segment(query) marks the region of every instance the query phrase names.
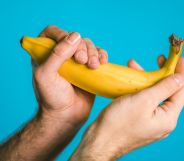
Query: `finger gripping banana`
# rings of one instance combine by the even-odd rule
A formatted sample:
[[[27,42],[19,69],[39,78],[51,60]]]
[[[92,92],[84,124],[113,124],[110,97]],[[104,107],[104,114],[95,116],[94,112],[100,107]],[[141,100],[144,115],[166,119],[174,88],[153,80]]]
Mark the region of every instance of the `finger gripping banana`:
[[[148,72],[144,71],[138,71],[127,67],[109,63],[102,65],[96,70],[90,69],[85,65],[79,64],[75,62],[72,58],[66,61],[65,62],[58,71],[60,75],[72,84],[78,87],[91,93],[99,95],[110,98],[115,98],[119,96],[136,92],[151,86],[155,84],[155,83],[169,75],[174,73],[177,63],[181,55],[184,41],[171,34],[170,39],[170,51],[169,56],[166,63],[161,69],[153,71]],[[24,37],[21,41],[22,46],[31,56],[33,60],[39,64],[47,59],[51,51],[56,44],[55,41],[48,38],[39,37],[35,38],[28,37]]]

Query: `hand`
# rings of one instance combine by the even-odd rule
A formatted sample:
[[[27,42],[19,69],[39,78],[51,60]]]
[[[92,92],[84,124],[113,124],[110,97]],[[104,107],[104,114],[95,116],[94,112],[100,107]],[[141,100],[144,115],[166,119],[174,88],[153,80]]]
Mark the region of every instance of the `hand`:
[[[49,37],[55,40],[57,44],[52,51],[51,54],[47,60],[38,67],[34,61],[33,64],[33,80],[36,93],[40,108],[38,113],[30,122],[25,125],[23,129],[4,143],[0,148],[0,155],[3,161],[7,161],[14,160],[14,161],[27,160],[37,161],[44,160],[53,160],[62,151],[75,135],[80,126],[88,116],[90,110],[94,100],[94,95],[84,91],[72,85],[58,74],[58,70],[63,63],[74,55],[75,60],[80,63],[87,64],[89,68],[97,68],[99,65],[107,62],[107,53],[103,50],[95,47],[93,43],[88,39],[81,39],[80,34],[75,32],[73,33],[67,33],[55,27],[52,26],[45,29],[40,36],[44,36]]]
[[[93,161],[97,160],[104,161],[114,160],[123,155],[137,148],[163,138],[167,137],[170,133],[176,126],[178,118],[184,104],[184,58],[181,58],[177,66],[176,71],[177,74],[172,75],[161,81],[155,85],[138,93],[120,97],[116,99],[104,109],[100,115],[94,123],[87,130],[79,147],[70,160],[74,161],[77,160],[89,161]],[[132,59],[129,63],[129,66],[136,68],[140,70],[144,70],[134,61]],[[162,55],[158,60],[161,67],[166,59]],[[163,104],[159,103],[163,102]]]
[[[52,118],[64,121],[73,125],[80,125],[85,121],[88,116],[94,101],[95,95],[87,92],[77,87],[72,85],[67,81],[59,75],[57,71],[62,63],[69,58],[73,56],[76,61],[81,64],[87,64],[89,68],[96,69],[101,64],[107,63],[107,53],[105,50],[95,47],[93,43],[88,39],[80,39],[79,34],[75,33],[70,34],[58,28],[54,26],[48,26],[39,36],[47,37],[56,40],[57,44],[47,61],[39,66],[36,66],[33,61],[33,81],[37,98],[41,110]],[[69,42],[71,36],[75,43],[76,44],[71,44],[66,41],[66,36],[69,34]]]

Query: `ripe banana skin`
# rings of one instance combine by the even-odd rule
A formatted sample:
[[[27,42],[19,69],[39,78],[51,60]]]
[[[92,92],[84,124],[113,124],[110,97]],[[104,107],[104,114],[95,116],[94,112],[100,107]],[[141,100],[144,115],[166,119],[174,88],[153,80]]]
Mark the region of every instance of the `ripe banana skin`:
[[[70,82],[72,84],[78,87],[91,93],[99,95],[110,98],[115,98],[119,96],[136,92],[151,86],[160,80],[174,73],[177,63],[180,57],[182,52],[182,48],[184,41],[171,34],[170,39],[170,51],[168,59],[164,66],[158,70],[148,72],[144,71],[138,71],[127,67],[109,63],[102,65],[96,70],[90,69],[85,65],[79,64],[74,61],[73,58],[67,60],[61,67],[58,71],[60,75]],[[54,47],[56,45],[55,41],[48,38],[39,37],[35,38],[27,37],[23,37],[21,41],[22,47],[31,55],[33,60],[39,64],[47,59],[51,51]]]

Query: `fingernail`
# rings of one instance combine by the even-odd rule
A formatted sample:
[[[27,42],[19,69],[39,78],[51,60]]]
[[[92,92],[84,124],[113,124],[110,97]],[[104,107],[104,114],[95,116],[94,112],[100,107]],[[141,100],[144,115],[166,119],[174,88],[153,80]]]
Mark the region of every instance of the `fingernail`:
[[[77,50],[76,56],[79,61],[80,59],[80,61],[85,63],[87,60],[86,52],[82,50],[78,51]]]
[[[89,61],[89,64],[97,64],[98,62],[96,57],[91,57]]]
[[[68,43],[72,45],[76,44],[81,37],[79,33],[75,32],[73,32],[69,34],[65,39]]]
[[[177,84],[181,87],[184,85],[184,74],[176,74],[178,75],[173,75],[173,77]]]
[[[101,65],[102,64],[106,64],[107,62],[107,56],[106,58],[105,54],[100,54],[99,57]]]
[[[104,59],[105,57],[105,55],[103,54],[101,54],[99,55],[100,59]]]

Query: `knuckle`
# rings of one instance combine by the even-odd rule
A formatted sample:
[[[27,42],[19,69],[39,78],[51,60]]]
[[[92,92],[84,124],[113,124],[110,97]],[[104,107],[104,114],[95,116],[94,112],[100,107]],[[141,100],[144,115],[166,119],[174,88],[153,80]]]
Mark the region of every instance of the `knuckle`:
[[[184,79],[184,75],[180,73],[176,73],[178,74],[174,74],[173,77],[174,80],[176,85],[179,87],[181,87],[183,84]]]
[[[89,52],[90,51],[92,51],[95,52],[93,51],[98,52],[94,44],[90,44],[88,47]]]
[[[152,103],[155,102],[156,98],[156,96],[154,92],[153,92],[149,89],[146,90],[148,91],[141,91],[137,94],[139,94],[139,97],[137,97],[138,101],[141,100],[141,104],[142,102],[145,106],[149,106],[154,104]]]
[[[84,40],[88,46],[94,46],[94,43],[88,38],[84,38]]]
[[[174,75],[173,74],[170,78],[170,82],[168,82],[169,84],[174,85],[178,85],[177,82],[177,77]]]
[[[89,48],[87,51],[87,52],[90,58],[91,57],[98,57],[98,51],[94,48]]]
[[[54,25],[49,25],[45,28],[45,32],[54,31],[55,35],[55,38],[54,38],[57,42],[63,39],[68,33],[58,27]]]
[[[59,29],[56,33],[57,33],[56,41],[58,42],[62,42],[64,39],[68,34],[68,33],[63,30]]]
[[[92,41],[88,38],[83,38],[83,40],[87,42],[91,42]]]
[[[84,40],[82,38],[81,41],[79,45],[79,49],[87,50],[86,44]]]
[[[93,46],[88,47],[88,50],[87,50],[90,56],[91,54],[91,56],[94,55],[98,56],[98,52],[96,48],[94,47],[96,46],[91,45]]]
[[[107,50],[100,48],[99,47],[99,52],[107,54]]]
[[[57,26],[49,24],[49,25],[46,26],[46,29],[52,29],[59,28]]]
[[[175,74],[175,75],[170,76],[168,79],[167,83],[165,83],[166,85],[165,84],[166,88],[173,90],[175,89],[175,88],[180,86],[180,75],[179,74]]]

